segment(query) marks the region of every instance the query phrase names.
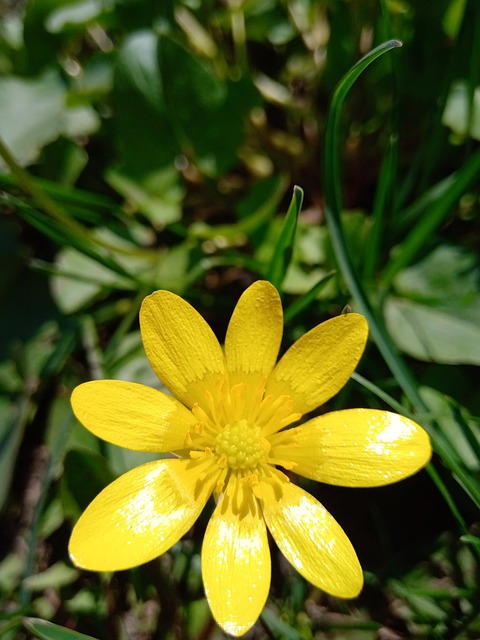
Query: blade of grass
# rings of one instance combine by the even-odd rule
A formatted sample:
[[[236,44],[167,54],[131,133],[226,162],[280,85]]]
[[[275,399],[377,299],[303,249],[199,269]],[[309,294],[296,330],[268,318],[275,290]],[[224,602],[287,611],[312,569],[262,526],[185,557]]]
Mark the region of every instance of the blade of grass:
[[[407,224],[414,214],[418,221],[401,244],[397,253],[392,259],[382,275],[382,282],[385,287],[390,287],[393,280],[397,273],[411,263],[431,236],[440,226],[466,191],[477,182],[480,171],[480,150],[477,150],[464,164],[459,170],[433,187],[411,208],[399,216]]]
[[[351,378],[380,399],[398,413],[402,414],[413,419],[413,414],[410,414],[403,405],[382,389],[356,372],[351,375]]]
[[[275,250],[267,271],[266,278],[280,291],[291,259],[298,216],[301,210],[304,192],[300,187],[294,186],[292,199],[286,214],[278,241],[276,245]]]
[[[372,211],[373,224],[371,232],[368,239],[364,254],[364,258],[363,277],[365,282],[373,280],[378,265],[385,225],[386,211],[392,210],[394,205],[392,195],[395,191],[394,187],[398,162],[398,141],[397,137],[392,135],[389,142],[389,146],[381,168]]]
[[[303,636],[278,616],[277,613],[271,610],[266,606],[261,615],[261,620],[268,630],[279,635],[286,640],[302,640]]]
[[[326,218],[330,233],[334,251],[344,279],[360,311],[365,315],[372,335],[382,356],[405,394],[418,413],[427,415],[428,409],[418,391],[418,386],[412,374],[398,353],[382,322],[373,309],[360,281],[348,251],[340,215],[342,210],[339,151],[339,126],[341,107],[351,87],[362,72],[377,58],[394,48],[401,46],[399,41],[391,40],[371,51],[353,66],[342,79],[334,92],[327,120],[324,149],[325,153],[324,166],[324,185],[326,208]],[[424,425],[431,437],[436,450],[475,504],[480,508],[480,487],[477,481],[457,459],[449,443],[444,437],[433,420],[425,420]]]
[[[455,421],[461,426],[463,434],[464,434],[476,458],[480,461],[480,443],[477,435],[468,420],[463,416],[460,408],[453,400],[449,400],[449,403],[451,414]]]
[[[98,281],[95,277],[86,276],[80,273],[59,268],[55,265],[39,259],[34,258],[28,262],[29,266],[35,271],[54,277],[60,278],[69,279],[75,282],[79,282],[94,285],[98,285]],[[115,284],[102,284],[102,286],[111,290],[115,290]],[[131,289],[135,288],[132,284]]]
[[[97,194],[70,186],[66,186],[46,179],[30,176],[33,183],[41,190],[50,197],[53,198],[63,206],[68,206],[70,212],[72,207],[82,216],[83,214],[85,220],[101,224],[105,221],[100,216],[108,215],[110,216],[114,215],[116,219],[121,219],[123,213],[118,204],[106,196]],[[21,185],[17,177],[11,175],[0,175],[0,186],[5,190],[13,188],[21,189]]]
[[[22,190],[34,200],[42,211],[57,225],[61,225],[85,244],[89,243],[95,246],[99,246],[104,249],[118,253],[130,255],[132,251],[123,247],[110,244],[92,234],[89,230],[73,218],[46,193],[42,189],[31,177],[27,171],[17,163],[14,157],[0,137],[0,155],[6,163]]]
[[[427,472],[437,488],[454,518],[463,534],[469,534],[469,529],[458,508],[455,500],[451,495],[441,477],[432,463],[429,463],[426,468]],[[478,549],[477,558],[480,558],[480,549]]]
[[[69,225],[65,226],[60,222],[53,222],[44,214],[34,209],[20,200],[10,195],[0,193],[0,204],[5,204],[14,207],[24,220],[61,246],[69,246],[74,248],[126,279],[126,283],[132,282],[136,284],[139,282],[135,274],[130,273],[108,255],[100,252],[90,240],[73,232]]]

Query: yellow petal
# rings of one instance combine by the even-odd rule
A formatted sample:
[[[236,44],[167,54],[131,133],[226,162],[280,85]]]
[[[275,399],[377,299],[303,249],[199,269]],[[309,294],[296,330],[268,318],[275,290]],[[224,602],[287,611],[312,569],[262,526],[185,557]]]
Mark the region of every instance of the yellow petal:
[[[336,394],[345,384],[355,369],[364,349],[368,334],[368,326],[364,317],[353,312],[335,317],[319,325],[301,337],[284,355],[272,373],[266,391],[276,396],[287,394],[293,398],[294,404],[292,410],[303,414],[320,406]]]
[[[365,409],[350,409],[331,413],[316,418],[289,432],[294,438],[294,446],[289,446],[288,442],[275,447],[275,437],[279,442],[282,434],[278,434],[272,438],[272,447],[271,456],[289,460],[296,463],[295,472],[318,481],[336,485],[356,487],[372,487],[393,483],[411,475],[427,464],[431,456],[431,445],[428,435],[419,425],[408,419],[397,414],[385,411]]]
[[[265,524],[257,506],[253,511],[239,515],[238,510],[232,507],[232,499],[224,494],[209,522],[205,535],[202,551],[202,573],[207,598],[215,620],[227,633],[236,636],[243,635],[257,620],[265,604],[269,590],[271,574],[271,561]]]
[[[101,380],[85,383],[75,388],[71,397],[73,411],[80,422],[93,433],[104,440],[123,447],[135,450],[161,452],[178,450],[185,447],[185,437],[187,432],[197,421],[191,412],[173,398],[157,390],[139,384],[121,381]]]
[[[281,551],[302,576],[317,587],[335,596],[346,598],[352,598],[358,595],[363,585],[363,577],[361,568],[355,552],[346,534],[326,509],[311,495],[291,483],[282,482],[270,499],[265,498],[263,505],[263,512],[268,527]]]
[[[153,369],[159,378],[171,393],[190,408],[197,402],[203,404],[205,390],[214,385],[216,380],[224,375],[224,358],[222,349],[210,327],[195,309],[180,297],[168,291],[157,291],[144,299],[140,313],[140,322],[142,338],[147,356]]]
[[[249,287],[240,298],[229,323],[225,341],[225,354],[228,371],[235,377],[235,373],[268,376],[275,366],[282,337],[283,329],[283,313],[279,294],[273,285],[265,281],[258,281]],[[231,383],[238,382],[230,375]]]
[[[179,459],[170,459],[147,463],[128,472],[106,487],[87,508],[75,526],[69,544],[69,552],[74,565],[94,571],[113,571],[127,569],[149,561],[165,552],[187,532],[196,520],[213,490],[219,473],[205,475],[205,461],[195,461]]]

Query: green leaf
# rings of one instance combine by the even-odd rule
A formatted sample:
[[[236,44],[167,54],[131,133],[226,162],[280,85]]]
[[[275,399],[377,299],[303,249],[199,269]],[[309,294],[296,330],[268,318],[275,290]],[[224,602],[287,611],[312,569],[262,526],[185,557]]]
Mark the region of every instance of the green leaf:
[[[218,79],[210,67],[189,51],[166,36],[160,36],[158,43],[158,60],[169,124],[176,135],[179,148],[187,157],[193,153],[201,170],[208,175],[220,175],[229,169],[236,160],[238,148],[243,141],[244,133],[243,118],[259,101],[259,95],[250,78],[241,78],[236,81],[225,81]]]
[[[449,128],[452,132],[458,138],[459,142],[468,136],[476,140],[480,140],[480,87],[476,87],[472,94],[468,85],[465,81],[458,81],[452,85],[445,107],[442,118],[442,123]]]
[[[17,553],[10,553],[0,561],[0,589],[3,594],[12,593],[21,581],[24,568],[24,559]]]
[[[417,300],[467,309],[471,303],[475,306],[478,295],[478,283],[480,279],[480,267],[477,255],[459,246],[442,244],[421,261],[415,265],[400,272],[395,279],[393,284],[396,291],[404,296]]]
[[[99,127],[99,119],[94,109],[88,105],[69,105],[67,89],[58,72],[47,69],[41,76],[31,79],[16,77],[8,77],[0,78],[0,135],[20,165],[29,165],[37,159],[43,147],[55,140],[61,135],[72,137],[91,134]]]
[[[45,27],[49,14],[61,6],[66,6],[73,3],[75,0],[37,0],[34,2],[29,2],[25,7],[25,11],[23,25],[23,33],[24,53],[26,60],[27,72],[32,75],[39,72],[49,65],[55,64],[58,60],[58,51],[59,39],[55,36],[47,31]]]
[[[36,618],[25,618],[23,621],[25,628],[36,637],[42,640],[96,640],[95,638],[71,630],[44,620]]]
[[[480,299],[475,306],[475,314],[452,308],[442,308],[429,306],[406,299],[391,297],[386,302],[384,311],[386,323],[391,335],[398,347],[408,354],[420,360],[450,364],[480,364],[480,325],[478,321],[480,314]]]
[[[386,321],[392,336],[399,348],[418,359],[449,364],[480,364],[480,358],[480,294],[478,290],[480,271],[477,255],[452,245],[441,245],[423,260],[398,274],[394,282],[396,292],[404,297],[393,296],[388,298],[384,309]]]
[[[451,0],[444,16],[442,23],[443,28],[448,37],[452,39],[456,39],[460,30],[465,11],[467,0]]]
[[[76,27],[84,27],[99,17],[108,5],[102,0],[81,0],[58,8],[52,11],[45,22],[46,30],[52,33],[57,33]]]
[[[143,180],[153,172],[172,164],[179,151],[176,137],[168,120],[156,54],[157,46],[157,37],[153,32],[144,30],[135,33],[126,39],[119,52],[114,74],[114,88],[112,97],[116,116],[114,122],[117,143],[123,161],[118,171],[132,179]]]
[[[303,199],[303,191],[299,186],[294,186],[292,199],[283,223],[279,238],[275,248],[273,256],[268,268],[266,277],[276,288],[280,290],[292,257],[296,226],[298,217],[301,210]]]
[[[40,573],[29,576],[24,579],[24,583],[27,588],[32,591],[42,591],[46,589],[53,589],[57,590],[61,587],[71,584],[76,580],[79,574],[78,570],[72,568],[62,562],[58,562],[44,571]]]
[[[180,184],[177,171],[173,165],[164,167],[158,170],[153,170],[142,178],[132,179],[118,171],[113,169],[107,173],[107,181],[116,191],[124,197],[130,209],[142,212],[156,229],[161,229],[167,225],[180,220],[182,213],[182,202],[186,191]]]
[[[80,309],[98,297],[102,297],[107,292],[113,289],[132,291],[135,286],[133,279],[136,273],[140,278],[156,267],[157,257],[155,253],[136,251],[135,245],[124,240],[108,229],[97,227],[94,233],[95,237],[112,243],[122,249],[131,251],[130,255],[121,253],[115,256],[120,272],[114,271],[100,261],[95,259],[95,255],[86,255],[75,248],[68,247],[60,251],[56,259],[52,281],[52,294],[59,308],[66,313],[71,313]],[[124,278],[122,272],[130,276]]]
[[[26,165],[34,161],[38,156],[42,147],[56,139],[63,129],[62,122],[62,116],[64,112],[66,91],[58,73],[50,69],[37,78],[33,79],[28,79],[9,77],[0,78],[0,134],[16,159],[22,165]]]

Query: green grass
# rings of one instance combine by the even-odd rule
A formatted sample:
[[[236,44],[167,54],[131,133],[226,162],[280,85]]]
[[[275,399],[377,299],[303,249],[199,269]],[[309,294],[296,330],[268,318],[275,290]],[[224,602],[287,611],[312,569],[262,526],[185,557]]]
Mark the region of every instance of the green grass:
[[[480,636],[480,518],[480,407],[478,366],[480,362],[479,86],[478,44],[480,17],[476,0],[445,0],[438,3],[295,0],[229,2],[87,2],[39,0],[0,10],[0,501],[1,512],[0,635],[6,638],[74,638],[67,629],[99,639],[213,639],[222,637],[208,610],[202,589],[199,556],[208,514],[204,513],[188,536],[158,560],[132,571],[97,575],[72,568],[67,551],[69,533],[82,510],[108,481],[143,461],[142,454],[120,450],[97,440],[73,419],[68,397],[77,383],[96,378],[119,378],[158,386],[144,355],[138,331],[138,311],[144,295],[164,287],[183,296],[205,315],[221,341],[237,297],[254,279],[267,278],[280,289],[287,318],[283,349],[310,328],[348,306],[368,317],[371,338],[356,375],[326,409],[361,406],[391,408],[417,420],[431,435],[435,453],[429,468],[403,483],[380,489],[358,490],[306,485],[336,517],[353,541],[365,571],[366,587],[356,601],[342,602],[317,591],[291,569],[272,546],[273,576],[268,604],[249,638],[371,640],[381,637],[473,640]]]

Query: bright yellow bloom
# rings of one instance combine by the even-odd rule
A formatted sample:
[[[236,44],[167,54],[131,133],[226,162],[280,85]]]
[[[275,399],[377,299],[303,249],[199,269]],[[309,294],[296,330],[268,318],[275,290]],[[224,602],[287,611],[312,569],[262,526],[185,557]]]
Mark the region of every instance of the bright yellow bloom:
[[[408,419],[383,410],[351,409],[325,414],[296,427],[285,429],[330,399],[349,379],[364,351],[368,330],[364,317],[353,313],[329,319],[300,338],[276,364],[284,324],[280,298],[272,284],[260,280],[247,289],[239,300],[228,327],[224,351],[207,323],[186,301],[167,291],[157,291],[144,300],[139,316],[146,355],[157,375],[174,397],[139,384],[109,380],[88,382],[74,389],[72,403],[76,416],[94,434],[121,447],[150,452],[175,452],[179,457],[151,462],[129,471],[104,489],[86,510],[73,530],[69,550],[75,565],[95,571],[121,570],[137,566],[163,554],[190,529],[213,492],[218,502],[207,527],[202,550],[202,573],[207,598],[215,619],[226,632],[239,637],[253,625],[263,609],[269,592],[271,564],[267,538],[267,527],[284,555],[308,582],[329,593],[346,599],[357,596],[363,585],[362,569],[348,537],[324,507],[306,491],[291,483],[281,468],[321,482],[353,487],[371,487],[395,482],[414,473],[428,462],[432,451],[426,431]]]

